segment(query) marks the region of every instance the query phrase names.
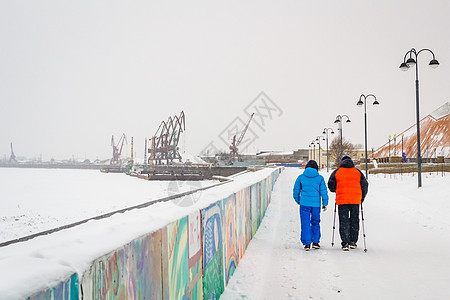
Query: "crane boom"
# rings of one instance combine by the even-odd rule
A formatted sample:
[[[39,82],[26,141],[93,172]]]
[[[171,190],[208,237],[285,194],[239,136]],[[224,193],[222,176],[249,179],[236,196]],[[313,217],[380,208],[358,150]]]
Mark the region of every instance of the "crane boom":
[[[113,149],[113,157],[110,162],[110,164],[120,165],[121,163],[120,155],[121,155],[124,143],[127,143],[125,134],[123,133],[116,146],[114,139],[114,136],[112,136],[111,141],[111,145]],[[120,144],[120,148],[119,150],[119,146]]]
[[[241,143],[246,132],[252,119],[254,115],[254,113],[252,113],[249,120],[243,130],[236,144],[237,147],[240,143]]]
[[[12,142],[10,143],[11,151],[10,157],[9,161],[12,162],[16,162],[16,157],[14,153],[13,148]]]
[[[230,148],[229,146],[231,159],[239,159],[238,147],[242,141],[249,126],[252,119],[254,115],[254,113],[252,113],[249,120],[244,128],[241,133],[238,139],[236,141],[236,135],[233,136],[233,140],[231,145]]]

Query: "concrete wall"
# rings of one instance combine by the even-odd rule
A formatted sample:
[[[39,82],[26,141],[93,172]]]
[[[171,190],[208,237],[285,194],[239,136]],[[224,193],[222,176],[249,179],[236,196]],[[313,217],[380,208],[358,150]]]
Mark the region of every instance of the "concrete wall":
[[[268,207],[273,186],[279,175],[281,169],[274,169],[270,176],[206,207],[174,222],[155,232],[149,233],[114,251],[95,260],[87,271],[82,274],[80,285],[78,279],[78,275],[74,274],[53,288],[42,291],[27,299],[33,300],[48,299],[186,299],[218,299],[238,266],[250,241],[255,234]]]

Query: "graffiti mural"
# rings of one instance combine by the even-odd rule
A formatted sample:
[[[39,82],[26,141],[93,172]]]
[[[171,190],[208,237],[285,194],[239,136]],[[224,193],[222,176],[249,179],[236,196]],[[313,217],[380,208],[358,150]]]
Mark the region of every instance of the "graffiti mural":
[[[201,232],[201,218],[200,211],[198,211],[188,216],[188,233],[189,273],[189,299],[193,300],[198,298],[198,300],[203,299],[202,263],[202,255]]]
[[[223,261],[224,263],[222,224],[223,216],[223,201],[218,201],[206,208],[202,209],[201,213],[202,217],[203,241],[203,289],[204,299],[218,299],[223,292],[225,287],[224,280],[224,270]]]
[[[126,275],[122,273],[126,271],[124,258],[124,247],[111,253],[94,262],[92,269],[92,275],[90,276],[92,280],[92,299],[118,299],[118,297],[126,297],[126,289],[122,280]],[[84,291],[86,286],[83,283],[83,289]]]
[[[251,233],[252,237],[254,236],[259,226],[259,216],[260,214],[258,208],[259,207],[258,200],[257,184],[254,184],[250,186],[250,196],[251,216]]]
[[[98,259],[94,262],[90,270],[84,274],[82,282],[83,293],[87,299],[162,299],[161,256],[161,231],[157,231],[144,237],[137,239],[121,248]]]
[[[244,254],[248,244],[250,241],[252,236],[251,227],[250,197],[250,188],[248,187],[236,193],[236,210],[238,241],[238,258],[241,259]]]
[[[128,254],[128,263],[127,292],[127,299],[162,299],[161,268],[161,231],[159,231],[150,237],[138,239],[130,243],[127,250],[133,255]]]
[[[179,220],[168,225],[165,231],[165,238],[163,241],[163,247],[165,248],[167,255],[163,256],[164,278],[168,278],[163,285],[165,290],[164,295],[165,295],[164,299],[189,299],[189,269],[188,246],[188,217],[184,217]]]
[[[27,298],[27,300],[46,300],[50,299],[67,300],[79,300],[79,285],[78,274],[74,273],[65,281],[61,282],[55,287],[47,289]]]
[[[251,240],[253,235],[252,234],[252,230],[251,209],[250,188],[251,187],[247,187],[244,191],[244,195],[245,203],[244,201],[245,212],[244,216],[245,216],[245,247],[246,249]]]
[[[234,194],[224,200],[223,203],[224,208],[223,229],[225,239],[224,239],[225,277],[225,282],[227,285],[229,280],[233,274],[237,266],[239,261],[238,250],[238,233],[236,213],[236,198]]]
[[[263,211],[262,218],[263,218],[265,214],[269,203],[268,192],[268,183],[267,179],[265,179],[261,181],[261,192]]]

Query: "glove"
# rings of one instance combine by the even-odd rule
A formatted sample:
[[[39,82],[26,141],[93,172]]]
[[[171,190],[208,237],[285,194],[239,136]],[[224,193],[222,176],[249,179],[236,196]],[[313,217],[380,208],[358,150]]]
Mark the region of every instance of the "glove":
[[[327,206],[322,206],[322,207],[324,213],[327,209]]]

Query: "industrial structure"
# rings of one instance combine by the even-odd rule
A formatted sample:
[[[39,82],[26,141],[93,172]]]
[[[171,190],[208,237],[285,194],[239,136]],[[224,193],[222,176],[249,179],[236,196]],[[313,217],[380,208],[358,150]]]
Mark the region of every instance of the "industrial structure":
[[[150,155],[148,159],[148,163],[150,166],[155,165],[160,165],[164,164],[169,165],[173,164],[173,160],[178,159],[181,163],[181,158],[178,145],[181,133],[185,131],[185,113],[182,111],[179,116],[169,117],[167,121],[162,121],[157,130],[150,140],[150,148],[147,150]]]
[[[111,141],[111,145],[113,149],[113,156],[109,163],[112,165],[118,165],[120,166],[122,162],[120,157],[121,155],[124,143],[127,143],[125,134],[123,133],[117,144],[116,144],[114,140],[114,136],[112,136]]]
[[[13,148],[12,142],[10,143],[11,151],[11,152],[9,160],[10,164],[12,162],[16,162],[16,157],[14,153]]]
[[[238,139],[236,141],[236,135],[233,136],[233,138],[231,146],[229,147],[230,151],[230,155],[231,161],[239,160],[238,146],[240,145],[243,139],[251,121],[254,115],[254,113],[252,113],[249,120],[242,131]]]

